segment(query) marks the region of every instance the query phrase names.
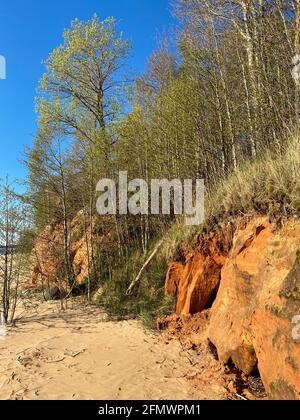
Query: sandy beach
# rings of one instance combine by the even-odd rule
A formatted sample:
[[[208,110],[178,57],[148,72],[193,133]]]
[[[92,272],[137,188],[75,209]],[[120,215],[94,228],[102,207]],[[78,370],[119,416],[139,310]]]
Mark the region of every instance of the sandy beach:
[[[44,303],[21,319],[14,328],[9,329],[5,338],[0,340],[0,399],[33,400],[44,399],[67,400],[135,399],[203,399],[207,396],[192,385],[186,378],[193,373],[194,368],[189,359],[183,352],[179,342],[175,340],[168,342],[160,335],[144,329],[138,321],[108,321],[106,316],[100,309],[81,306],[60,312],[56,303]],[[210,392],[210,398],[215,396]]]

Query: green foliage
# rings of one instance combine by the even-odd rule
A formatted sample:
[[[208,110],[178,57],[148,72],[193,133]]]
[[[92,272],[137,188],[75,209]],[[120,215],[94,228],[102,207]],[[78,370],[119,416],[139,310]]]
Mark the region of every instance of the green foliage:
[[[18,251],[23,254],[28,255],[31,253],[36,235],[36,230],[31,228],[26,228],[28,229],[24,229],[24,231],[20,232],[18,244]]]
[[[41,95],[37,103],[37,110],[40,115],[40,127],[46,130],[51,129],[55,131],[59,128],[64,130],[66,134],[76,135],[91,142],[100,144],[105,137],[103,133],[105,126],[111,123],[119,114],[122,108],[121,104],[124,98],[120,97],[124,83],[119,83],[116,78],[128,55],[130,48],[129,43],[117,32],[115,19],[110,17],[101,22],[95,14],[92,19],[85,23],[77,19],[72,22],[70,29],[65,30],[63,37],[65,42],[52,52],[46,62],[47,71],[40,81],[40,89]]]
[[[143,264],[146,256],[141,254],[137,251],[133,251],[129,257],[112,270],[111,277],[103,279],[102,291],[97,300],[98,304],[104,307],[108,314],[122,318],[125,317],[132,317],[141,319],[145,325],[150,326],[154,328],[156,318],[170,313],[175,309],[174,300],[165,296],[164,289],[165,272],[167,267],[165,259],[161,257],[157,257],[153,262],[133,291],[131,295],[127,296],[126,292],[131,282],[135,277]]]

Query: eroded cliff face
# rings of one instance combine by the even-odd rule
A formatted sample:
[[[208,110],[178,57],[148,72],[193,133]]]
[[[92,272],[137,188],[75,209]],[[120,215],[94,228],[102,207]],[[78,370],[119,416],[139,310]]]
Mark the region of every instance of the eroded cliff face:
[[[185,253],[184,261],[176,262],[172,262],[167,273],[165,287],[166,293],[174,296],[177,295],[177,305],[176,310],[177,314],[185,315],[198,313],[211,306],[211,302],[218,290],[221,277],[221,271],[229,252],[231,246],[233,233],[231,226],[223,232],[215,235],[202,241],[195,250],[190,250]]]
[[[31,282],[34,285],[44,284],[46,286],[53,286],[59,284],[59,279],[64,278],[64,256],[63,233],[63,227],[60,223],[53,226],[49,225],[45,227],[43,231],[36,238],[30,259],[32,269]],[[88,276],[88,254],[91,248],[90,242],[86,237],[82,225],[82,212],[79,212],[72,222],[70,227],[70,231],[72,236],[71,245],[71,257],[73,264],[73,269],[77,283],[80,284],[84,282]]]
[[[258,217],[248,222],[240,222],[233,231],[229,229],[202,242],[196,250],[187,254],[184,262],[174,262],[170,264],[166,280],[166,293],[177,294],[177,314],[183,316],[200,312],[211,307],[209,324],[207,337],[217,350],[219,359],[225,363],[232,362],[244,373],[249,374],[258,369],[269,397],[276,399],[300,399],[300,331],[292,322],[295,316],[300,315],[300,264],[297,257],[300,246],[300,222],[295,220],[287,221],[281,229],[263,217]]]

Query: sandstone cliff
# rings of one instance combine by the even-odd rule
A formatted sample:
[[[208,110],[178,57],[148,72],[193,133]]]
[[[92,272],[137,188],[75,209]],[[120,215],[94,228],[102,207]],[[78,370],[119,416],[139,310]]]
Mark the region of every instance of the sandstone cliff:
[[[32,269],[31,282],[34,286],[42,284],[51,286],[59,284],[59,280],[64,278],[64,258],[63,235],[63,227],[61,223],[54,225],[48,225],[40,232],[35,241],[33,249],[31,254],[30,261]],[[75,277],[78,284],[83,283],[88,276],[88,256],[91,247],[90,242],[86,237],[84,233],[82,212],[79,212],[73,220],[70,226],[71,242],[71,255]]]
[[[258,217],[248,221],[242,221],[233,228],[231,227],[202,241],[196,249],[186,253],[184,261],[175,261],[170,264],[166,279],[166,293],[177,295],[177,314],[183,318],[188,314],[193,314],[209,309],[210,317],[207,339],[216,347],[219,359],[225,363],[232,362],[244,373],[249,374],[258,369],[265,388],[270,398],[279,399],[300,399],[300,327],[293,325],[293,319],[300,314],[300,262],[297,257],[300,246],[300,223],[295,220],[287,221],[281,229],[274,223],[270,223],[267,218]]]

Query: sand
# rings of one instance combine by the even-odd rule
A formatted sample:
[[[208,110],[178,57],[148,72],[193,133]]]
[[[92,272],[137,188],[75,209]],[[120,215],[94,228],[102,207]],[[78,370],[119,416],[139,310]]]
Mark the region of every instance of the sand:
[[[192,386],[187,378],[194,374],[194,368],[178,341],[167,342],[160,335],[144,329],[138,321],[126,321],[116,322],[107,320],[107,316],[99,309],[91,307],[77,306],[60,313],[57,303],[39,305],[37,310],[30,312],[8,331],[5,339],[0,339],[0,399],[35,400],[83,400],[97,400],[110,399],[114,400],[131,399],[136,400],[145,399],[149,400],[160,399],[207,399],[206,393]]]

